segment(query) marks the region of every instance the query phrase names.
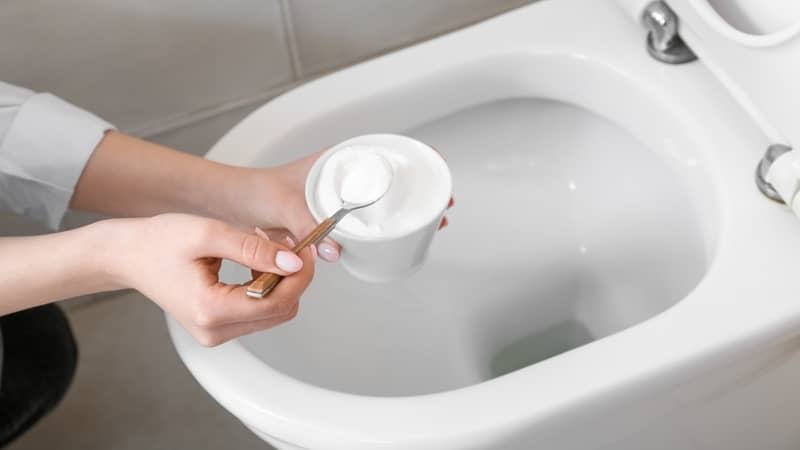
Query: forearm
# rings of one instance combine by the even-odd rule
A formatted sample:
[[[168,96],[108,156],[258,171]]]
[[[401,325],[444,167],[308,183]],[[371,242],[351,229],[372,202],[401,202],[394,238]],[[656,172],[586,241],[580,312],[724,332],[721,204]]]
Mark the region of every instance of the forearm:
[[[86,294],[120,288],[114,279],[108,263],[108,242],[113,238],[112,225],[106,221],[69,231],[39,236],[0,238],[0,316],[5,314],[58,300]]]
[[[104,138],[93,154],[78,182],[71,203],[72,208],[125,217],[149,216],[166,212],[183,212],[207,216],[231,221],[236,201],[241,201],[241,193],[249,188],[245,186],[250,176],[250,170],[221,164],[116,132],[109,132]]]

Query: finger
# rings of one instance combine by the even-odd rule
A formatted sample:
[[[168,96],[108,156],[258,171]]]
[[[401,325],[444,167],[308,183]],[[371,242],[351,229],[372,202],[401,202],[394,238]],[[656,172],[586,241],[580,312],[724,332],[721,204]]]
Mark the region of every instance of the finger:
[[[443,217],[441,221],[438,229],[440,230],[447,226],[449,222],[448,221],[447,217]]]
[[[447,207],[448,209],[454,206],[455,202],[453,197],[450,197]]]
[[[303,261],[303,268],[298,272],[283,278],[273,290],[264,299],[254,299],[246,295],[246,285],[231,285],[219,283],[209,287],[210,291],[207,297],[199,301],[198,307],[202,312],[203,317],[196,321],[199,326],[209,329],[233,323],[250,322],[284,316],[294,308],[300,297],[312,280],[314,273],[314,262],[311,249],[302,250],[299,255]]]
[[[211,224],[202,237],[198,250],[198,257],[206,257],[213,256],[231,260],[250,268],[263,272],[270,272],[285,275],[299,271],[302,267],[303,263],[302,259],[290,251],[288,247],[277,242],[266,239],[256,234],[247,233],[225,224]]]
[[[308,247],[311,251],[313,261],[316,262],[319,255],[317,249],[315,245],[312,245]],[[251,282],[245,284],[248,285],[254,280],[264,273],[253,269],[251,269],[251,278],[252,276]],[[290,243],[293,248],[294,244],[290,237],[286,236],[285,237]]]
[[[341,250],[339,244],[332,240],[327,238],[320,242],[317,246],[317,250],[320,258],[328,262],[335,262],[339,259]]]
[[[192,334],[201,336],[197,339],[207,346],[214,346],[219,345],[233,339],[256,332],[269,329],[295,318],[299,310],[299,303],[296,303],[294,308],[282,316],[277,316],[266,319],[229,324],[209,330],[198,329]]]
[[[262,229],[256,226],[254,230],[256,234],[257,235],[262,238],[267,240],[271,240],[267,233]]]
[[[289,231],[298,239],[302,239],[309,234],[316,228],[317,224],[311,215],[308,211],[305,211],[287,220]],[[317,244],[317,251],[320,258],[328,262],[334,262],[339,259],[341,250],[339,244],[327,236],[324,240]]]
[[[283,228],[272,228],[265,230],[261,230],[267,237],[270,240],[286,244],[286,238],[290,237],[291,233],[287,230]]]
[[[286,298],[298,298],[305,290],[312,280],[315,272],[315,263],[312,248],[306,247],[297,255],[303,260],[303,269],[296,273],[283,278],[279,284],[264,298],[267,299],[274,297],[279,301]],[[247,300],[257,303],[264,300],[254,300],[248,297]]]

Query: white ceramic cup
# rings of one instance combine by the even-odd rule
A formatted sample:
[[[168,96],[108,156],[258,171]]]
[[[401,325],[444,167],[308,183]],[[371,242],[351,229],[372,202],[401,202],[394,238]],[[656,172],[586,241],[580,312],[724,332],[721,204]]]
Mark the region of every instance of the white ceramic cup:
[[[373,146],[385,148],[400,152],[423,149],[436,157],[426,159],[437,173],[441,173],[441,181],[447,188],[436,190],[443,198],[434,200],[441,203],[441,208],[431,213],[420,227],[399,234],[383,236],[359,236],[335,228],[330,235],[342,248],[340,262],[347,271],[357,278],[370,282],[386,282],[396,280],[410,275],[420,268],[426,260],[430,245],[437,231],[450,199],[452,190],[452,179],[450,171],[443,159],[434,149],[421,142],[405,136],[390,134],[372,134],[352,138],[332,147],[323,153],[311,168],[306,180],[305,191],[306,203],[312,215],[318,223],[326,219],[326,215],[320,211],[316,199],[317,184],[322,167],[330,156],[343,149],[353,146]]]

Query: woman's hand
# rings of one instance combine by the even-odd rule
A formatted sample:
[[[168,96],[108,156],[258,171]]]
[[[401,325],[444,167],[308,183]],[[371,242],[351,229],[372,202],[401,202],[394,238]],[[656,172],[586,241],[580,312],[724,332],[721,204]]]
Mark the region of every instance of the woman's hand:
[[[70,207],[115,216],[131,217],[136,216],[147,217],[166,212],[181,212],[217,218],[250,231],[256,226],[266,229],[286,229],[299,240],[306,236],[316,225],[305,203],[305,180],[312,165],[323,152],[318,152],[284,165],[265,169],[255,169],[230,166],[180,152],[121,133],[112,131],[107,133],[90,159],[76,186]],[[334,262],[339,256],[339,245],[328,237],[317,246],[320,258]]]
[[[242,335],[269,328],[289,320],[297,314],[301,295],[311,281],[314,273],[314,256],[311,249],[303,250],[299,256],[291,253],[286,245],[268,239],[261,233],[247,233],[218,220],[180,214],[166,214],[144,219],[126,219],[106,221],[114,242],[107,250],[110,273],[118,286],[136,289],[159,305],[176,319],[203,345],[214,346]],[[287,276],[266,298],[258,300],[246,297],[245,286],[221,283],[218,274],[223,257],[260,272],[272,272]]]
[[[305,181],[310,168],[322,152],[317,152],[284,165],[263,169],[243,169],[247,172],[237,181],[240,191],[239,195],[243,200],[240,208],[232,213],[235,221],[245,226],[257,226],[266,229],[284,228],[297,240],[302,239],[314,229],[317,224],[308,209],[305,199]],[[339,259],[340,246],[332,238],[326,238],[316,246],[319,257],[331,263]]]
[[[238,182],[241,192],[237,197],[242,199],[240,208],[232,213],[236,221],[244,226],[255,225],[264,228],[285,228],[298,240],[309,234],[317,225],[307,207],[305,199],[305,181],[311,167],[323,152],[320,151],[286,164],[265,169],[245,169],[247,173],[241,175]],[[316,246],[319,256],[326,261],[333,262],[339,258],[340,247],[334,240],[327,238]],[[445,216],[440,225],[441,229],[448,224]],[[451,198],[447,208],[453,206],[453,199]]]

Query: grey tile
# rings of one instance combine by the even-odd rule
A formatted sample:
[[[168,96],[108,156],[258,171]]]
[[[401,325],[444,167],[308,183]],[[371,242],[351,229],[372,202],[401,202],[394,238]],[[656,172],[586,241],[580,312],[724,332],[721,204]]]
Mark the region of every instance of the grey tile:
[[[338,67],[374,55],[470,24],[532,1],[528,0],[361,0],[350,0],[343,2],[320,0],[289,0],[290,12],[302,74],[312,74]]]
[[[226,132],[252,112],[263,104],[263,101],[253,104],[237,108],[230,111],[155,135],[147,139],[173,148],[200,156],[205,155],[208,151]]]
[[[54,411],[7,449],[12,450],[62,449],[100,450],[263,449],[271,448],[248,430],[224,409],[213,401],[195,381],[179,360],[170,341],[161,311],[138,293],[131,292],[113,299],[68,312],[80,347],[80,361],[76,378],[64,401]]]
[[[94,304],[94,302],[99,301],[105,298],[99,294],[90,294],[86,295],[62,300],[58,302],[62,309],[66,311],[74,311],[78,309],[85,308]]]
[[[278,0],[166,0],[160,1],[120,0],[7,0],[0,3],[0,60],[3,68],[0,79],[37,90],[50,91],[100,115],[125,129],[141,129],[159,123],[162,119],[229,101],[248,97],[291,80],[292,72]]]
[[[51,231],[43,224],[27,217],[8,213],[0,213],[0,237],[5,236],[26,236],[43,234]]]
[[[0,213],[0,237],[5,236],[27,236],[44,234],[53,232],[54,230],[49,229],[45,224],[34,220],[26,216],[11,214],[13,213]],[[62,229],[73,229],[94,222],[104,217],[100,215],[86,212],[69,210],[66,214],[62,222]]]
[[[100,214],[82,211],[68,210],[62,221],[61,229],[65,230],[77,228],[103,219],[108,217]]]

